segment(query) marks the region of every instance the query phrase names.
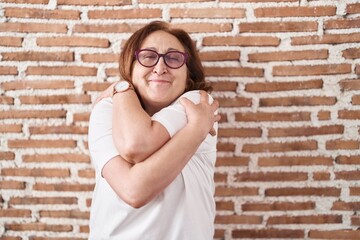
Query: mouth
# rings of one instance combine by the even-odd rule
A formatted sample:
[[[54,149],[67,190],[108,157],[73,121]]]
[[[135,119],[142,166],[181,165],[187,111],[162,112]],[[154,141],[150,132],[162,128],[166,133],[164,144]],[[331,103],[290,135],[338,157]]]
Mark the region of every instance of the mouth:
[[[169,84],[172,82],[170,80],[162,79],[152,79],[148,80],[148,82],[153,83],[157,83],[162,84],[160,83]]]

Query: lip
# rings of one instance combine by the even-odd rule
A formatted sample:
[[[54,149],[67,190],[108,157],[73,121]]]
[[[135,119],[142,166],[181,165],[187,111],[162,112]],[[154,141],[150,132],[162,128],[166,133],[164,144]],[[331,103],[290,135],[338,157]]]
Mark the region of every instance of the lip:
[[[170,80],[162,79],[150,79],[147,81],[151,82],[160,83],[171,83],[171,81]]]

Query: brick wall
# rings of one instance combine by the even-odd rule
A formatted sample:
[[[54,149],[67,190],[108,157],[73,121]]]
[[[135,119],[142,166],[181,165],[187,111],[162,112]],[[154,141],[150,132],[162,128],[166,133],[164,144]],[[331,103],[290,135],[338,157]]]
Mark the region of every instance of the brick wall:
[[[213,95],[220,101],[222,118],[219,133],[217,168],[215,177],[217,209],[215,239],[360,239],[360,152],[360,0],[200,0],[164,0],[2,0],[0,4],[0,162],[1,166],[0,187],[0,238],[4,240],[13,239],[39,240],[48,239],[87,239],[88,221],[94,178],[87,147],[87,130],[92,101],[109,83],[118,80],[117,61],[121,46],[131,33],[149,21],[161,19],[168,21],[190,32],[198,47],[206,70],[207,79],[214,83],[215,91]]]

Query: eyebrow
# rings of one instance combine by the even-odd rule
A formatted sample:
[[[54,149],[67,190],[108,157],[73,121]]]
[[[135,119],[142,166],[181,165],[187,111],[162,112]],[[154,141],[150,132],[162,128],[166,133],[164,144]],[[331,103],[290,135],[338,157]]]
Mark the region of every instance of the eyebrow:
[[[167,52],[172,51],[180,51],[180,50],[173,48],[169,48],[165,51]],[[144,48],[147,49],[156,51],[158,50],[154,47],[150,47],[148,48]]]

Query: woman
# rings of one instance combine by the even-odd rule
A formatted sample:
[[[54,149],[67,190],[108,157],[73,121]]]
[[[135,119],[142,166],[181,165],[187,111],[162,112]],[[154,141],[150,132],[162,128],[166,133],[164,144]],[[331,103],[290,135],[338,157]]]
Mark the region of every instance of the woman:
[[[213,173],[216,156],[216,137],[217,121],[221,118],[215,113],[219,105],[205,92],[211,89],[205,81],[201,62],[191,39],[185,31],[171,28],[166,22],[152,22],[134,33],[125,44],[120,57],[120,72],[123,80],[107,89],[103,96],[108,96],[113,91],[113,97],[104,98],[96,104],[92,112],[89,125],[89,149],[96,171],[96,183],[92,202],[90,222],[90,239],[152,239],[156,240],[213,239],[213,223],[215,214]]]

